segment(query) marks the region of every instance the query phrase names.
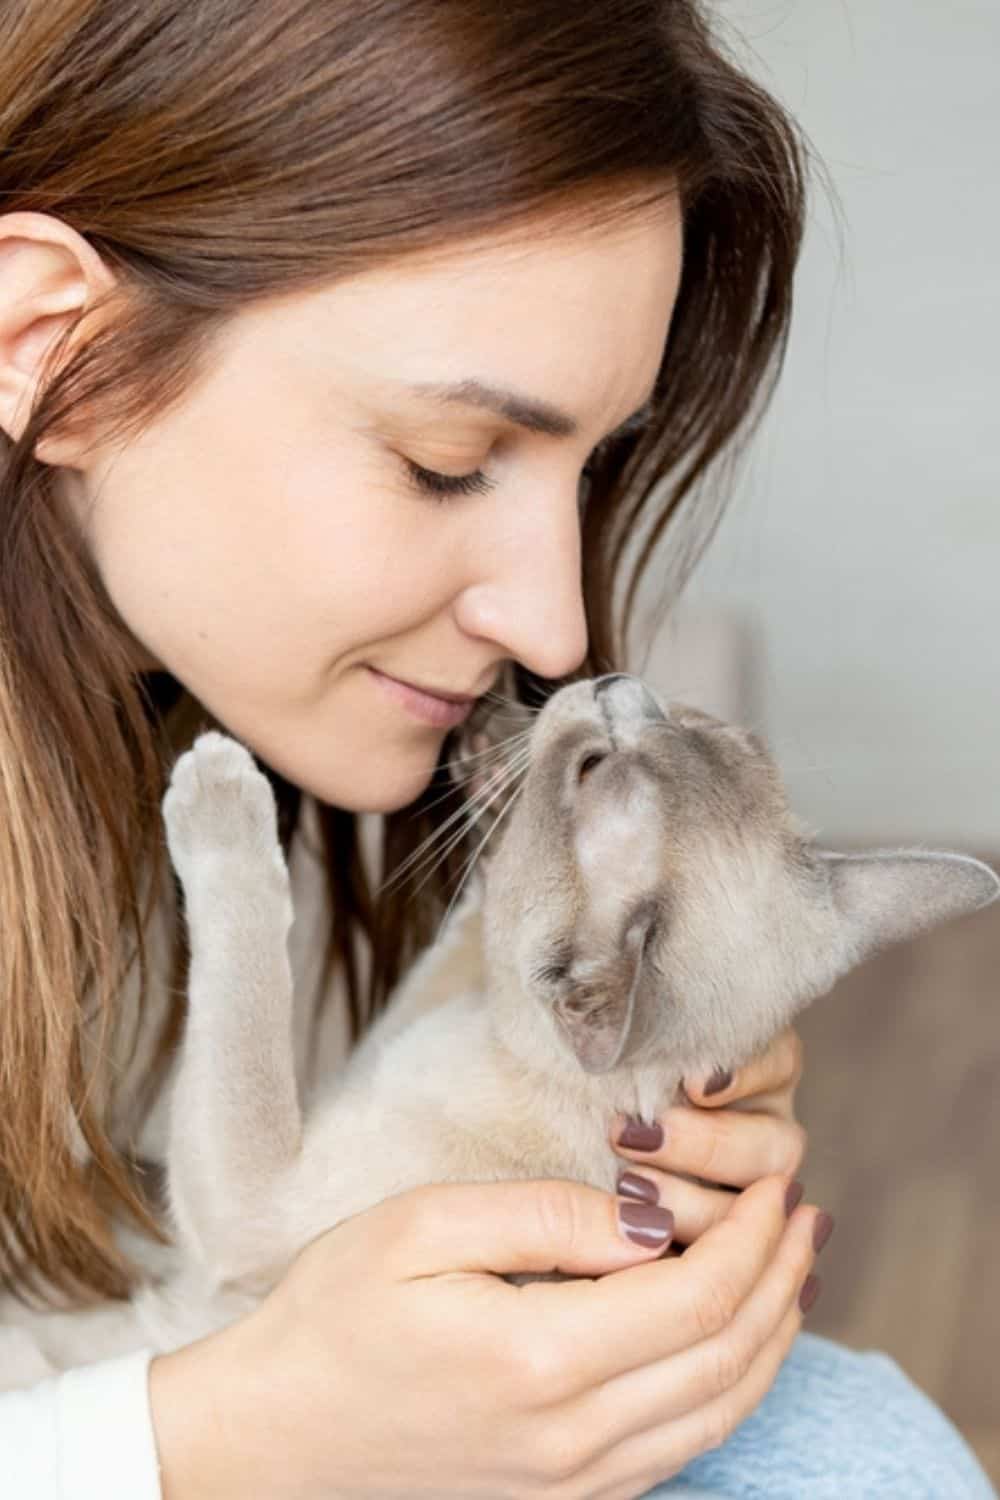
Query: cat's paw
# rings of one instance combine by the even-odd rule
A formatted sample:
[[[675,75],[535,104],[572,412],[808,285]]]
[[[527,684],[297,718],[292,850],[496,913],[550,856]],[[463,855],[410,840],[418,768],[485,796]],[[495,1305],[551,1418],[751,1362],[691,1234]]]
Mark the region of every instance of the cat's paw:
[[[276,805],[272,788],[246,748],[237,741],[214,730],[203,733],[175,763],[162,805],[168,847],[174,867],[185,886],[207,867],[217,868],[221,860],[230,875],[243,868],[256,878],[271,874],[287,880],[287,871],[279,840]]]

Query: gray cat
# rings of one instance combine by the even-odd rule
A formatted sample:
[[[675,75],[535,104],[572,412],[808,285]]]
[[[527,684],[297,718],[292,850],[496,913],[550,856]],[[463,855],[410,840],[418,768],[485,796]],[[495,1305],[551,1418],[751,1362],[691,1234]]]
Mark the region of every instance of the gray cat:
[[[1000,880],[988,866],[968,856],[915,849],[845,855],[813,847],[809,830],[788,810],[775,763],[756,735],[675,703],[663,708],[640,679],[614,674],[565,686],[532,718],[504,775],[517,789],[491,824],[488,859],[479,861],[435,943],[424,952],[307,1119],[300,1111],[291,1046],[292,984],[286,944],[293,910],[271,788],[245,748],[222,734],[204,733],[177,762],[163,804],[169,850],[184,892],[192,956],[187,1027],[170,1106],[167,1189],[177,1248],[160,1276],[128,1302],[72,1313],[0,1312],[0,1388],[31,1383],[45,1373],[147,1346],[166,1352],[230,1321],[268,1292],[303,1245],[325,1229],[391,1195],[429,1181],[570,1178],[613,1192],[622,1163],[608,1140],[615,1111],[651,1121],[682,1098],[681,1078],[745,1064],[812,1000],[874,951],[997,898]],[[496,802],[506,788],[479,775],[476,797]]]

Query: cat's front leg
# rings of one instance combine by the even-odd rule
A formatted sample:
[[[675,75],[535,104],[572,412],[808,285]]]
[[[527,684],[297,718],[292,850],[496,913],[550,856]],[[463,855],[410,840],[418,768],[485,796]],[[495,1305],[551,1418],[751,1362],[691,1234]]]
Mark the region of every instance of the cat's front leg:
[[[220,1283],[257,1273],[292,1253],[279,1205],[302,1148],[302,1119],[295,1075],[292,1033],[293,981],[286,943],[293,916],[288,870],[280,846],[273,792],[247,750],[233,739],[213,731],[201,735],[175,765],[163,803],[168,847],[183,890],[191,953],[187,1022],[170,1109],[167,1170],[170,1207],[182,1242]]]

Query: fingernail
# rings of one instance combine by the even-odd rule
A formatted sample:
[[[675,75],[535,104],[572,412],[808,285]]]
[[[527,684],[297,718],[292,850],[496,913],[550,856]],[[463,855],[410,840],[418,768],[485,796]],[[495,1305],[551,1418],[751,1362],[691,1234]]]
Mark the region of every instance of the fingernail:
[[[618,1199],[618,1215],[620,1231],[633,1242],[645,1248],[662,1248],[672,1236],[674,1225],[674,1214],[668,1209],[643,1202],[634,1202]]]
[[[785,1206],[786,1218],[789,1218],[797,1205],[801,1200],[804,1194],[804,1185],[799,1180],[794,1180],[790,1184],[786,1192],[785,1201]]]
[[[641,1150],[656,1150],[662,1146],[664,1137],[663,1128],[658,1122],[649,1125],[629,1117],[626,1125],[618,1137],[618,1144],[630,1149]]]
[[[723,1091],[732,1083],[733,1075],[731,1071],[718,1066],[709,1078],[702,1091],[705,1096],[710,1096]]]
[[[815,1253],[819,1253],[828,1241],[833,1231],[835,1222],[832,1216],[827,1212],[823,1211],[818,1215],[814,1226],[813,1241]]]
[[[659,1189],[655,1183],[641,1175],[630,1171],[624,1171],[619,1175],[616,1186],[616,1191],[620,1195],[649,1203],[657,1203],[659,1199]]]
[[[818,1298],[822,1287],[822,1281],[811,1273],[805,1280],[799,1296],[799,1305],[802,1312],[806,1313]]]

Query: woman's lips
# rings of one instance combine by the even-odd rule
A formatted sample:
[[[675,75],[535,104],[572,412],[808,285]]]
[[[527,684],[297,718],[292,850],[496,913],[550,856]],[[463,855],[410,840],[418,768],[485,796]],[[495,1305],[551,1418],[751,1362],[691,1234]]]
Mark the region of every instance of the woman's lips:
[[[471,699],[458,703],[425,692],[379,671],[372,667],[367,667],[374,680],[385,694],[414,717],[435,727],[450,728],[462,722],[469,714],[476,700]]]

